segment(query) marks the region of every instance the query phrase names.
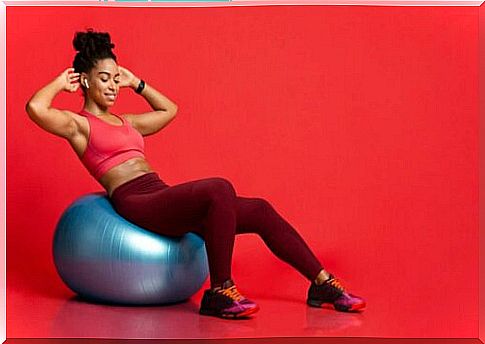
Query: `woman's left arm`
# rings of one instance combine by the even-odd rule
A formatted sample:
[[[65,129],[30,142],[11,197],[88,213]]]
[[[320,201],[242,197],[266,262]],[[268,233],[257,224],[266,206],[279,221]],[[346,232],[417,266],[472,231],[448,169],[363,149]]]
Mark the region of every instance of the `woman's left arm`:
[[[153,109],[154,111],[141,114],[126,114],[122,116],[129,121],[132,126],[136,129],[144,136],[150,135],[156,133],[170,123],[174,118],[177,112],[178,108],[176,104],[147,83],[145,81],[145,86],[140,94],[144,97]],[[135,90],[138,86],[141,80],[135,76],[125,68],[119,66],[121,73],[120,87],[127,86]]]

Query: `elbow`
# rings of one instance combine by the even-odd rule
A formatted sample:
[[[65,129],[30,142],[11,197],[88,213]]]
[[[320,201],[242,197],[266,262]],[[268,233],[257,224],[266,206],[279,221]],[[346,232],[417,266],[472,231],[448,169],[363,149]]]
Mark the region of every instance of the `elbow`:
[[[42,105],[34,103],[30,101],[26,103],[25,109],[31,119],[37,118],[38,117],[42,114],[45,113],[45,107],[42,106]]]
[[[25,110],[29,116],[29,117],[33,117],[31,116],[35,113],[34,106],[30,101],[28,102],[27,102],[25,106]]]
[[[171,112],[173,117],[175,117],[176,113],[177,115],[178,110],[178,106],[174,104],[173,108]]]

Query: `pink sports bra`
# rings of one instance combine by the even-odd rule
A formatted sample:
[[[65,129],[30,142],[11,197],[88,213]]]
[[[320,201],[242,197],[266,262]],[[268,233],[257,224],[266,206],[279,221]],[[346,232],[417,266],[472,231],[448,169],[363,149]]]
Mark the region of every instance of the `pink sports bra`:
[[[83,109],[78,113],[86,117],[88,121],[90,130],[87,147],[80,159],[91,175],[98,180],[106,172],[113,167],[125,161],[135,157],[145,157],[144,152],[144,141],[142,135],[135,129],[121,116],[115,115],[122,120],[123,125],[112,125],[102,120],[95,115]]]

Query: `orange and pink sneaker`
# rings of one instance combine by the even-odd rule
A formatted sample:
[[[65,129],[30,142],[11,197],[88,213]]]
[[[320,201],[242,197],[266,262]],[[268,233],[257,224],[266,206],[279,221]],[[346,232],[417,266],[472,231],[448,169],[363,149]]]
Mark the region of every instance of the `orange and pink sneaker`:
[[[355,295],[348,293],[338,280],[331,273],[330,277],[320,285],[318,285],[313,281],[308,291],[307,305],[314,307],[322,307],[323,304],[332,304],[337,311],[348,312],[363,311],[366,306],[365,300]]]
[[[228,279],[220,288],[205,290],[201,303],[199,313],[203,315],[207,315],[225,318],[243,318],[255,313],[259,310],[259,306],[257,304],[241,295],[237,289],[232,279]]]

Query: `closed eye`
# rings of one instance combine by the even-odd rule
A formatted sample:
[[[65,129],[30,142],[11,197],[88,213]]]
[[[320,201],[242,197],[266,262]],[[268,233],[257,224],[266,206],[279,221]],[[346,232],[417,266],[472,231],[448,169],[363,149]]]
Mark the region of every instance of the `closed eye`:
[[[110,80],[105,80],[101,79],[102,82],[107,82]],[[117,82],[117,84],[121,81],[117,80],[114,80],[116,84]]]

